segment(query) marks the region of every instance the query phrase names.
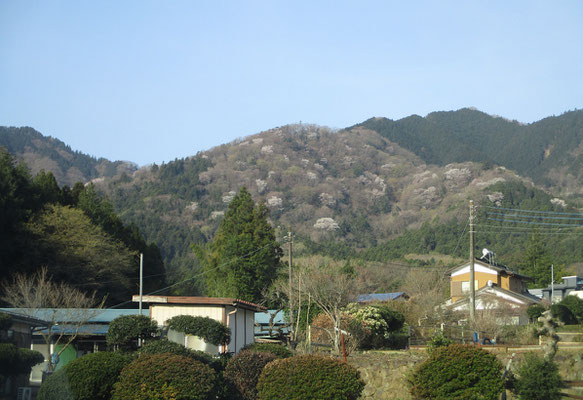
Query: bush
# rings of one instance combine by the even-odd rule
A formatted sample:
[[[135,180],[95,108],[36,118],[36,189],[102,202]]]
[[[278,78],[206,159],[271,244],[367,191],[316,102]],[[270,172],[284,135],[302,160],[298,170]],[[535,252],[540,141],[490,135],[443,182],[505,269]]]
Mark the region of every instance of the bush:
[[[140,348],[139,353],[142,354],[159,354],[168,353],[188,357],[203,363],[218,371],[222,371],[223,369],[222,363],[217,359],[213,358],[210,354],[202,351],[194,350],[187,348],[181,344],[170,341],[164,338],[162,339],[150,341]]]
[[[259,400],[337,400],[358,399],[365,385],[360,378],[360,373],[354,368],[335,359],[312,355],[303,355],[274,361],[264,367],[257,386]]]
[[[24,374],[29,374],[33,366],[44,361],[44,357],[40,352],[22,348],[17,348],[13,343],[0,343],[0,374],[6,376]]]
[[[550,308],[553,318],[557,318],[561,322],[567,325],[576,324],[577,322],[576,318],[568,307],[562,304],[553,304]]]
[[[571,312],[578,322],[583,322],[583,300],[576,296],[572,295],[567,295],[559,304],[566,306]]]
[[[544,306],[540,304],[531,304],[527,309],[527,315],[530,321],[535,323],[542,314],[546,310]]]
[[[167,325],[170,329],[190,335],[199,336],[206,342],[216,346],[229,344],[230,340],[230,329],[226,326],[219,322],[210,318],[206,317],[184,315],[180,315],[171,318],[167,321]]]
[[[12,319],[10,315],[6,313],[2,312],[0,312],[0,331],[4,330],[8,330],[12,325]]]
[[[143,315],[125,315],[116,318],[110,323],[106,337],[107,344],[111,346],[116,346],[123,350],[137,349],[137,345],[138,339],[148,339],[156,336],[158,332],[156,321],[152,320],[148,317]]]
[[[37,400],[75,400],[75,398],[70,387],[68,377],[64,368],[56,371],[47,377],[40,387],[37,396]]]
[[[503,389],[502,371],[503,367],[493,354],[476,347],[453,344],[446,347],[438,347],[431,352],[429,358],[419,365],[409,377],[410,391],[414,398],[423,399],[450,400],[458,399],[463,400],[481,399],[486,400],[497,400]]]
[[[428,351],[431,352],[437,348],[444,347],[446,347],[454,343],[451,339],[444,337],[442,331],[434,335],[433,335],[433,336],[428,344]]]
[[[274,354],[266,352],[248,351],[242,351],[237,354],[228,362],[224,372],[225,381],[245,400],[253,400],[257,398],[257,383],[260,375],[265,365],[278,358]]]
[[[358,338],[358,346],[362,349],[375,349],[391,347],[395,344],[391,339],[391,336],[402,328],[404,324],[404,316],[401,312],[396,311],[385,305],[369,305],[363,306],[352,303],[347,308],[347,313],[360,323],[360,328],[352,321],[350,331],[352,335]]]
[[[545,360],[542,356],[536,354],[528,353],[527,352],[517,371],[518,378],[515,384],[515,390],[521,400],[561,400],[560,390],[562,383],[559,374],[557,364],[552,361]]]
[[[274,354],[278,358],[287,358],[293,356],[293,353],[289,349],[282,345],[274,343],[264,343],[258,342],[256,343],[248,344],[241,350],[246,350],[258,352],[268,352]]]
[[[123,368],[131,362],[134,356],[112,352],[98,352],[85,355],[72,361],[64,367],[70,383],[70,386],[76,400],[106,400],[111,398],[111,393],[114,384],[117,380]]]
[[[216,377],[213,369],[202,363],[187,357],[165,353],[165,354],[142,355],[124,368],[121,373],[118,382],[114,385],[113,400],[143,400],[162,399],[185,400],[210,400],[215,398]]]

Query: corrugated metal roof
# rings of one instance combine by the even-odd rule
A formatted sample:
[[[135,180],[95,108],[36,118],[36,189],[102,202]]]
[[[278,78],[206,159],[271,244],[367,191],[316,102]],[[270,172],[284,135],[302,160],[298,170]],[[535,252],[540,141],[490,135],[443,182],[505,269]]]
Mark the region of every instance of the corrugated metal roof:
[[[361,302],[382,301],[389,301],[394,300],[401,297],[408,297],[405,292],[393,292],[389,293],[382,293],[364,294],[357,296],[357,302]]]
[[[59,309],[45,308],[41,309],[25,308],[0,308],[0,311],[6,311],[15,314],[44,321],[65,322],[71,322],[86,321],[88,323],[108,323],[119,316],[126,315],[139,315],[139,309]],[[148,309],[144,309],[142,314],[147,316],[149,313]]]

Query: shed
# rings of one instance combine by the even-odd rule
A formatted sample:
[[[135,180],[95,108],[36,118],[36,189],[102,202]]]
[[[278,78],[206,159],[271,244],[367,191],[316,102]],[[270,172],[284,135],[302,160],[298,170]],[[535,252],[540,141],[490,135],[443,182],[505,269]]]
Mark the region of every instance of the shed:
[[[167,320],[177,315],[186,315],[208,317],[222,323],[230,328],[231,334],[231,341],[227,348],[214,348],[208,345],[204,347],[205,351],[213,353],[227,351],[236,353],[246,345],[254,342],[254,327],[255,313],[267,311],[265,307],[240,299],[191,296],[156,296],[148,295],[142,297],[142,301],[149,304],[149,316],[160,325],[164,325]],[[187,347],[201,350],[200,341],[185,334],[182,338],[168,336],[170,340],[179,341]],[[140,297],[134,294],[133,301],[138,302]]]

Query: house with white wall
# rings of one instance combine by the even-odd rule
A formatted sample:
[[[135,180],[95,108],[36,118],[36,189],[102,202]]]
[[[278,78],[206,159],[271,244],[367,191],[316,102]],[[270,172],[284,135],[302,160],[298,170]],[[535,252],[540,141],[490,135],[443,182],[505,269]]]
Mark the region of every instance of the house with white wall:
[[[142,297],[142,301],[149,304],[149,312],[150,318],[156,321],[162,327],[170,318],[180,315],[184,315],[208,317],[221,323],[230,328],[231,334],[231,341],[226,349],[222,346],[216,347],[202,343],[198,338],[173,332],[169,333],[168,338],[193,349],[206,351],[210,353],[229,352],[236,353],[246,345],[254,342],[254,335],[255,313],[267,311],[265,307],[239,299],[192,296],[156,296],[148,295]],[[133,301],[139,303],[140,296],[134,294]]]

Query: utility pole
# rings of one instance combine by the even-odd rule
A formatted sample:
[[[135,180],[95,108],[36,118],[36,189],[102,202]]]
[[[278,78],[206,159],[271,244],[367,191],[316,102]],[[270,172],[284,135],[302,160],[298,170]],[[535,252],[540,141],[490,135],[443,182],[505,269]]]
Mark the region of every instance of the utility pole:
[[[551,305],[554,304],[554,264],[552,264],[551,267]]]
[[[139,293],[139,315],[142,315],[142,307],[143,287],[143,253],[140,253],[140,274]]]
[[[289,284],[289,306],[290,328],[290,340],[294,333],[292,330],[294,318],[293,317],[293,309],[292,294],[293,290],[292,281],[292,272],[293,250],[293,238],[291,230],[291,226],[288,229],[288,237],[289,255],[288,262]]]
[[[474,211],[473,200],[470,200],[470,210],[469,225],[470,229],[469,233],[470,237],[470,297],[470,321],[473,323],[475,320],[475,273],[474,262],[475,258],[474,251],[475,246],[474,239]]]

